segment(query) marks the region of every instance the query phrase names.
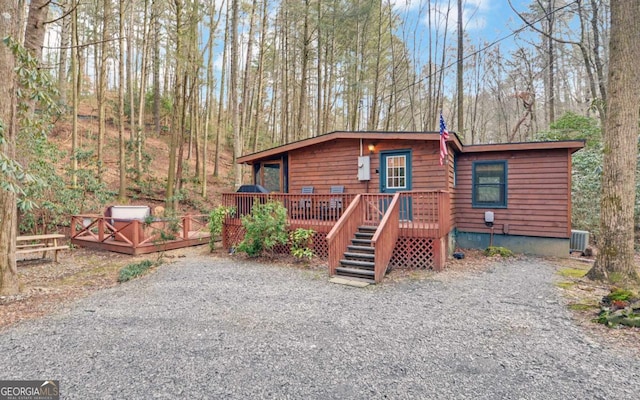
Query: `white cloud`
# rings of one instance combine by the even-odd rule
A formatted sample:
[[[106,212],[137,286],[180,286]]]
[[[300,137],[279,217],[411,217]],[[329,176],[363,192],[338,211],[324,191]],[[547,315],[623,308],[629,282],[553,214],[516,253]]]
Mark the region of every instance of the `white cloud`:
[[[392,7],[397,11],[401,12],[405,12],[415,10],[423,6],[424,6],[425,0],[388,0]]]
[[[487,25],[487,19],[486,15],[490,9],[491,0],[466,0],[463,4],[464,31],[475,31],[484,29]],[[457,29],[458,14],[457,9],[457,2],[453,1],[441,1],[432,3],[432,11],[430,16],[431,20],[431,26],[443,28],[446,21],[450,32]],[[426,26],[429,22],[429,16],[423,14],[422,21]]]
[[[476,9],[483,11],[488,11],[493,0],[466,0],[464,3],[465,8]]]

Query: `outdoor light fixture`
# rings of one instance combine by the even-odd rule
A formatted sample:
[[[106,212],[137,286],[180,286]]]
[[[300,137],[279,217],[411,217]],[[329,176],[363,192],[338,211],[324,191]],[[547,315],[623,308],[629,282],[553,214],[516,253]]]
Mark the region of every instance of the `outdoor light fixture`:
[[[372,143],[371,142],[368,146],[368,151],[369,149],[370,154],[373,154],[375,150],[375,145]]]

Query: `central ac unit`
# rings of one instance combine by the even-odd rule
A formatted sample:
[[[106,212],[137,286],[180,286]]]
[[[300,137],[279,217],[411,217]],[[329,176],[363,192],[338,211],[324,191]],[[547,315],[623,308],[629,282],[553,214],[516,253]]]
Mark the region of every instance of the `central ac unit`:
[[[589,232],[587,231],[571,230],[570,249],[571,252],[584,252],[587,247],[589,243]]]

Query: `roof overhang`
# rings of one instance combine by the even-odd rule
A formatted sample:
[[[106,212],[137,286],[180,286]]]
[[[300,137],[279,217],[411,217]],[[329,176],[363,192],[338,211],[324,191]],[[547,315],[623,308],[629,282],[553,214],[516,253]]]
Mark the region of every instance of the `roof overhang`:
[[[294,142],[240,157],[237,160],[238,163],[244,163],[251,164],[262,161],[276,158],[281,155],[290,151],[323,143],[329,141],[345,139],[356,139],[382,141],[383,140],[404,140],[427,141],[438,141],[440,138],[439,132],[373,132],[351,131],[338,131]],[[450,132],[448,143],[457,151],[461,151],[463,146],[455,133]]]
[[[294,150],[336,140],[351,139],[375,141],[393,140],[437,141],[441,138],[439,132],[374,132],[352,131],[336,131],[322,135],[297,141],[240,157],[236,161],[241,164],[251,164],[267,160],[272,160]],[[455,150],[462,153],[473,153],[507,151],[542,150],[549,150],[566,149],[573,153],[585,147],[585,140],[577,140],[507,143],[472,145],[463,145],[455,133],[450,132],[448,143]]]
[[[474,145],[467,145],[463,146],[462,151],[464,153],[474,153],[486,152],[509,151],[542,150],[551,150],[566,149],[573,153],[581,149],[585,146],[585,140],[566,140],[564,141],[552,141],[530,142],[506,143]]]

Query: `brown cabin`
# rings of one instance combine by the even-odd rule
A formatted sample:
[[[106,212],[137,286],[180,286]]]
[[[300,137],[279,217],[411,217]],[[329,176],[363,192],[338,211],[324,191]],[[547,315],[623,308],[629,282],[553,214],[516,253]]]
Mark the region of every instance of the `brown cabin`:
[[[490,245],[506,247],[517,252],[542,255],[568,256],[571,231],[571,155],[584,146],[584,141],[564,141],[474,145],[463,145],[453,133],[447,142],[448,158],[440,165],[439,132],[332,132],[241,157],[236,161],[252,166],[253,183],[263,186],[269,193],[225,193],[222,204],[236,208],[236,214],[225,221],[223,240],[227,249],[240,241],[243,234],[240,216],[248,212],[254,202],[274,199],[286,206],[291,229],[302,227],[315,229],[314,253],[328,258],[329,273],[379,282],[390,267],[443,269],[447,255],[455,248],[485,248]]]

